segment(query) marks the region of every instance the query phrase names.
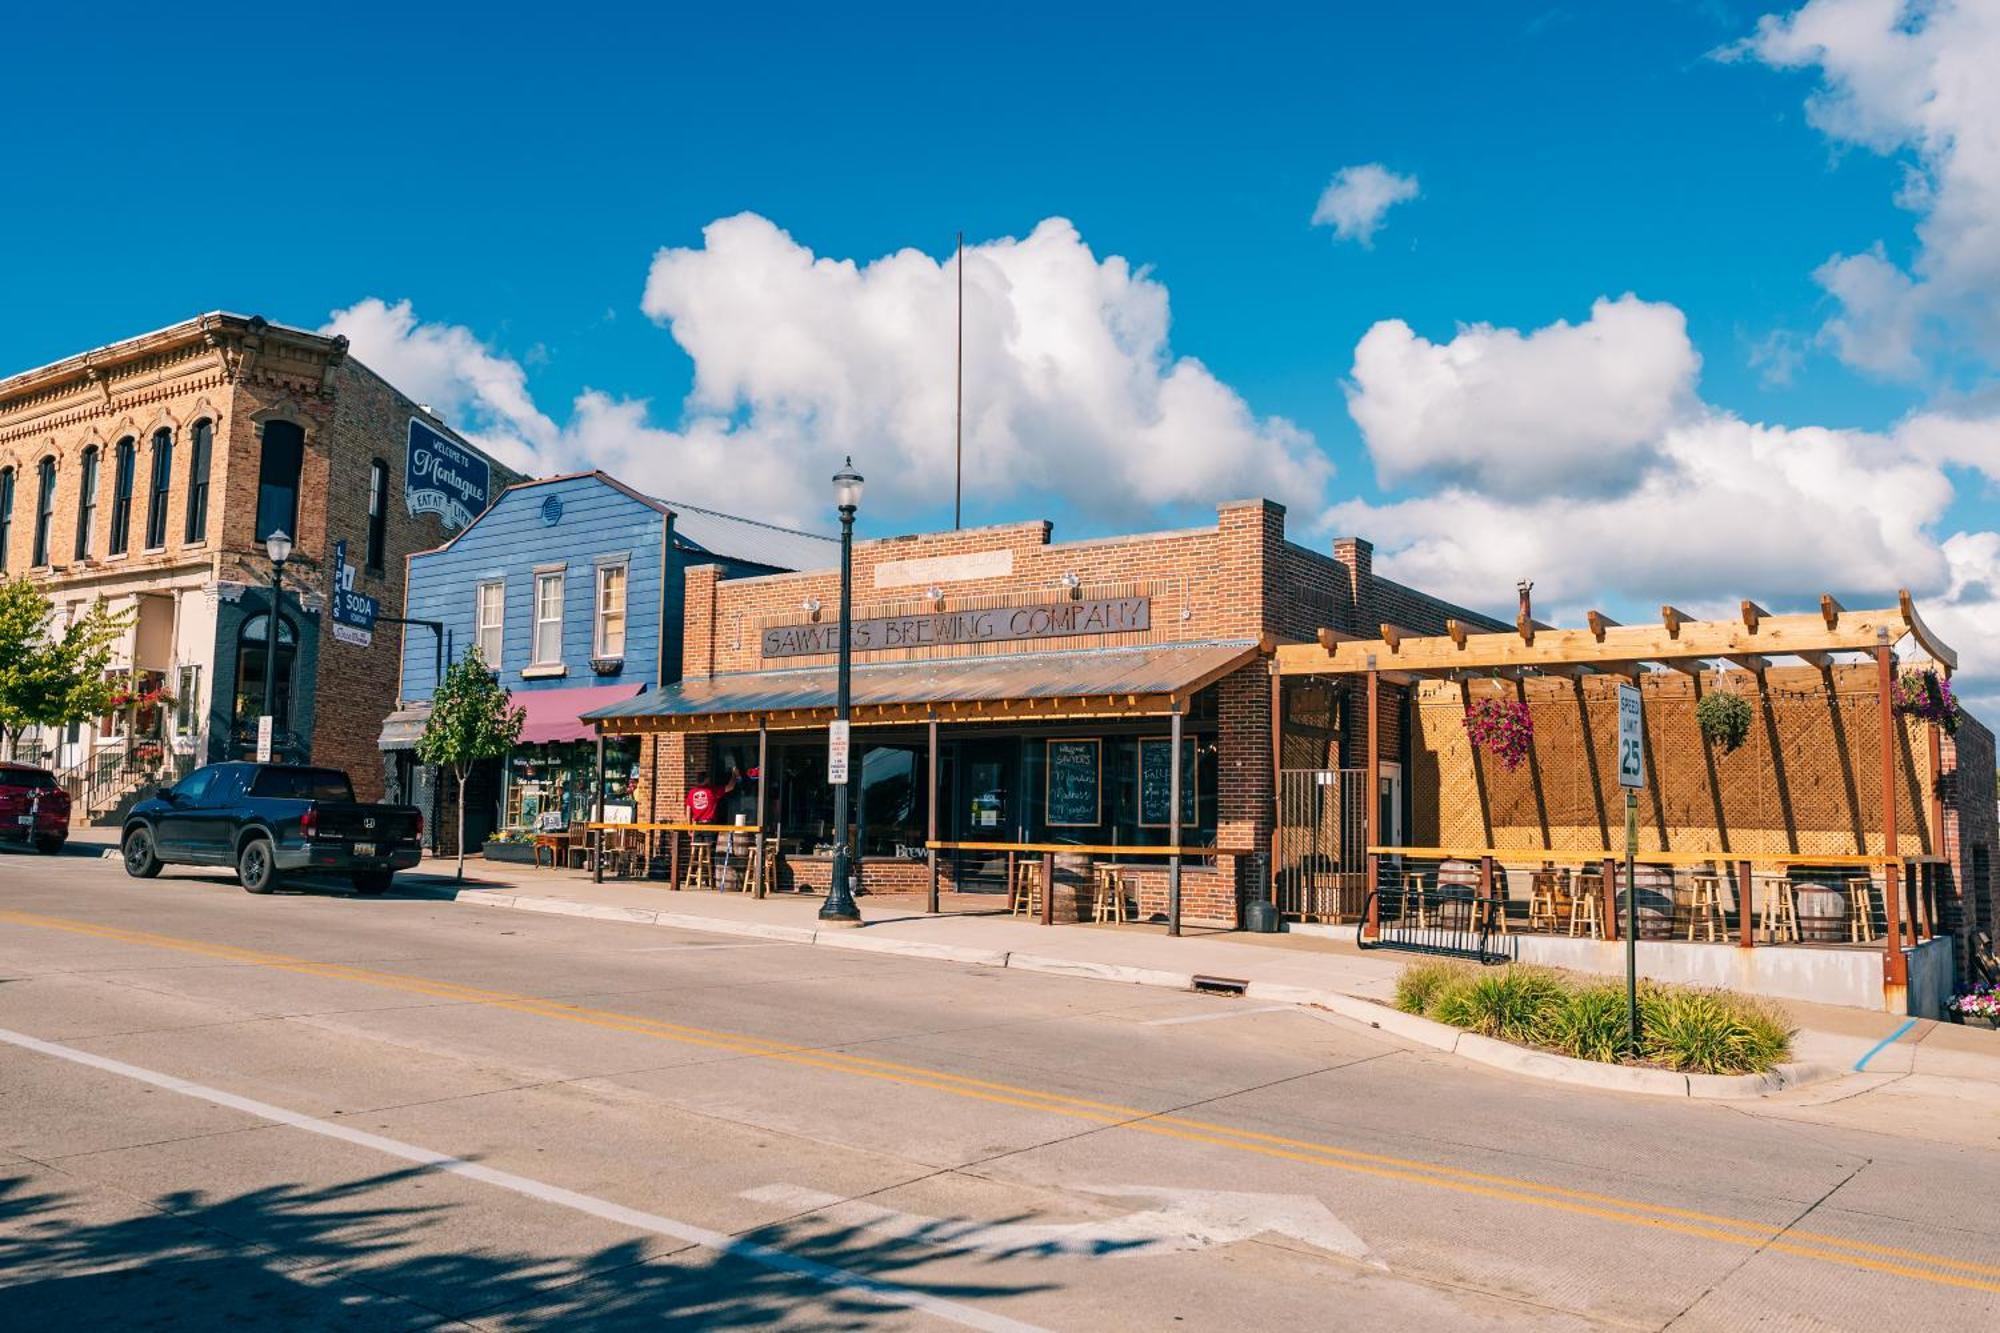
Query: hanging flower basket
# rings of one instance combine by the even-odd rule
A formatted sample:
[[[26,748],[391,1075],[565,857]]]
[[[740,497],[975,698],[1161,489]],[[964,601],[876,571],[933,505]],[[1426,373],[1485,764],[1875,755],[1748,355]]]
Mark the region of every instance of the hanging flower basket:
[[[1516,770],[1532,753],[1533,724],[1529,709],[1523,701],[1508,699],[1485,699],[1474,704],[1466,711],[1465,724],[1467,734],[1475,748],[1486,750],[1509,772]]]
[[[1935,723],[1947,734],[1955,734],[1959,723],[1959,709],[1948,678],[1935,670],[1926,669],[1902,672],[1892,687],[1892,705],[1898,713]]]
[[[1696,720],[1703,738],[1712,745],[1720,745],[1726,754],[1739,748],[1747,738],[1752,720],[1752,706],[1740,695],[1725,690],[1705,694],[1696,707]]]

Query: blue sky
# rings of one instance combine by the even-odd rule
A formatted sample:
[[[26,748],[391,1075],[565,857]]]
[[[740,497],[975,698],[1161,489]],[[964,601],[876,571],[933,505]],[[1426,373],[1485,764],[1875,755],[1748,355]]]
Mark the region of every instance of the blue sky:
[[[1170,344],[1135,359],[1194,358],[1255,421],[1215,449],[1281,460],[1243,475],[1290,489],[1295,534],[1378,523],[1393,560],[1468,597],[1554,562],[1559,544],[1507,550],[1513,565],[1474,574],[1467,550],[1438,553],[1438,503],[1489,499],[1495,472],[1436,459],[1460,442],[1357,425],[1354,393],[1434,419],[1464,410],[1464,449],[1477,455],[1489,397],[1425,406],[1408,363],[1356,388],[1356,345],[1383,321],[1402,320],[1430,352],[1475,323],[1530,333],[1627,293],[1680,316],[1700,374],[1661,371],[1658,420],[1548,424],[1623,438],[1631,466],[1551,494],[1579,505],[1697,465],[1660,442],[1691,419],[1886,434],[1924,413],[1988,410],[1994,356],[1940,301],[1926,307],[1915,361],[1888,375],[1847,354],[1828,322],[1859,309],[1815,273],[1833,257],[1872,254],[1921,282],[1947,246],[1925,241],[1907,186],[1912,169],[1949,189],[1954,165],[1866,84],[1874,53],[1939,19],[1888,0],[1821,0],[1810,8],[1707,3],[1264,6],[1177,16],[1155,6],[1019,7],[1005,15],[924,7],[259,7],[236,15],[136,9],[79,23],[48,6],[16,18],[0,120],[13,130],[0,212],[0,368],[11,372],[218,306],[314,328],[363,301],[407,302],[417,333],[456,330],[461,353],[424,369],[465,428],[520,439],[550,465],[574,463],[612,418],[585,430],[573,400],[594,389],[651,432],[598,461],[641,467],[652,489],[759,509],[760,494],[679,464],[697,356],[756,357],[758,331],[728,330],[729,263],[703,254],[708,225],[747,211],[784,230],[802,253],[867,265],[909,247],[942,259],[958,229],[977,247],[1065,218],[1095,261],[1122,255],[1147,281],[1109,300],[1112,342],[1149,293],[1171,301]],[[830,455],[855,447],[872,479],[909,474],[864,515],[882,531],[948,522],[940,474],[915,453],[867,449],[892,401],[847,433],[831,425],[844,402],[904,393],[874,382],[907,339],[834,372],[715,371],[739,400],[707,406],[710,450],[784,450],[816,488]],[[1053,513],[1071,533],[1188,518],[1229,489],[1183,451],[1193,426],[1131,461],[1107,441],[1017,488],[994,475],[974,487],[973,519]],[[1850,545],[1898,566],[1874,581],[1959,598],[1978,580],[1939,553],[1949,536],[1994,528],[1987,473],[1963,449],[1919,452],[1948,495],[1913,479],[1908,522],[1857,530]],[[1417,197],[1387,210],[1368,246],[1310,220],[1335,171],[1365,163],[1417,180]],[[1035,464],[1034,424],[1091,401],[1087,385],[991,426]],[[1557,577],[1558,598],[1648,599],[1653,580],[1610,570],[1603,582]],[[474,383],[491,363],[512,367],[537,416],[525,423]],[[642,300],[662,246],[697,256],[676,291]],[[1799,34],[1727,62],[1712,53],[1753,36],[1767,11]],[[1565,396],[1560,367],[1536,404],[1512,406],[1530,440]],[[1929,49],[1937,69],[1991,28],[1968,17]],[[1812,572],[1774,561],[1765,599],[1807,596]],[[948,350],[948,311],[927,298],[882,318],[915,318]],[[1493,524],[1551,522],[1542,496],[1513,493]],[[1808,118],[1808,102],[1846,89],[1860,127]],[[395,378],[408,343],[356,343]],[[795,517],[813,492],[772,485],[769,508]],[[783,310],[763,312],[773,358],[787,345]],[[1860,562],[1827,571],[1826,587],[1869,583]],[[1683,600],[1731,595],[1698,569]],[[1187,469],[1186,488],[1147,482],[1144,467]],[[1843,466],[1878,468],[1867,434]]]

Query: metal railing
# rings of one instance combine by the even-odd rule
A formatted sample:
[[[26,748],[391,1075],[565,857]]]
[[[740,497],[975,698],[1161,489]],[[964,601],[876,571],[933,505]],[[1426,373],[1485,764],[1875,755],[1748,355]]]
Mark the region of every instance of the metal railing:
[[[153,783],[174,784],[200,766],[198,756],[158,748],[144,751],[125,745],[97,750],[78,764],[56,774],[56,781],[70,797],[73,812],[87,819],[114,808],[135,789]]]
[[[1299,921],[1347,921],[1361,915],[1366,899],[1366,771],[1362,769],[1286,769],[1280,774],[1278,819],[1275,843],[1277,905],[1282,916]]]
[[[1357,943],[1361,949],[1384,948],[1469,959],[1489,965],[1508,961],[1515,955],[1512,939],[1503,935],[1503,946],[1495,948],[1500,903],[1471,890],[1452,886],[1441,890],[1384,888],[1369,894],[1357,928]]]

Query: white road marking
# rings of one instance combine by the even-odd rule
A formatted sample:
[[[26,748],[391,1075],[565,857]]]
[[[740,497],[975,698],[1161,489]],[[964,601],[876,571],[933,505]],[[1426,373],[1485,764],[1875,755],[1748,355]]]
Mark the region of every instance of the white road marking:
[[[1381,1267],[1364,1242],[1316,1197],[1148,1187],[1078,1187],[1085,1192],[1111,1197],[1140,1197],[1160,1200],[1159,1206],[1100,1221],[1047,1224],[986,1224],[963,1218],[942,1219],[898,1210],[790,1184],[779,1183],[742,1192],[742,1199],[818,1214],[842,1226],[867,1230],[893,1239],[1000,1258],[1075,1256],[1094,1258],[1122,1258],[1187,1252],[1276,1232],[1324,1250]]]
[[[1247,1008],[1232,1008],[1224,1011],[1143,1021],[1143,1025],[1171,1025],[1223,1020],[1250,1015],[1294,1009],[1298,1006],[1286,1004],[1274,1004]]]
[[[926,1313],[965,1327],[1007,1333],[1041,1333],[1038,1327],[970,1306],[687,1223],[332,1122],[71,1047],[0,1028],[0,1042],[120,1076],[307,1132],[372,1150],[635,1229],[653,1233],[775,1270],[808,1278],[837,1290],[863,1292],[887,1303]]]

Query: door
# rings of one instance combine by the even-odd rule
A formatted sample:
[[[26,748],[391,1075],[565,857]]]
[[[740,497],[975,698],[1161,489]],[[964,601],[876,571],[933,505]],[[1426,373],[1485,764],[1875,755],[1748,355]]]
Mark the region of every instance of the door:
[[[1404,831],[1402,825],[1402,771],[1400,763],[1384,761],[1379,766],[1379,779],[1377,829],[1378,845],[1399,846],[1404,845]]]
[[[231,864],[234,860],[235,813],[243,798],[252,766],[231,763],[209,770],[214,775],[200,802],[190,807],[186,815],[190,832],[187,847],[187,859],[212,864]]]
[[[190,775],[175,786],[167,798],[171,807],[154,820],[154,835],[157,851],[165,860],[188,856],[194,841],[195,812],[205,798],[207,790],[215,774],[214,769],[201,769]]]
[[[1016,842],[1021,838],[1019,788],[1021,744],[1017,736],[991,739],[960,741],[956,747],[953,819],[944,837],[963,842]],[[1007,859],[1006,852],[971,851],[959,853],[957,881],[962,890],[1000,892],[1005,890]]]

